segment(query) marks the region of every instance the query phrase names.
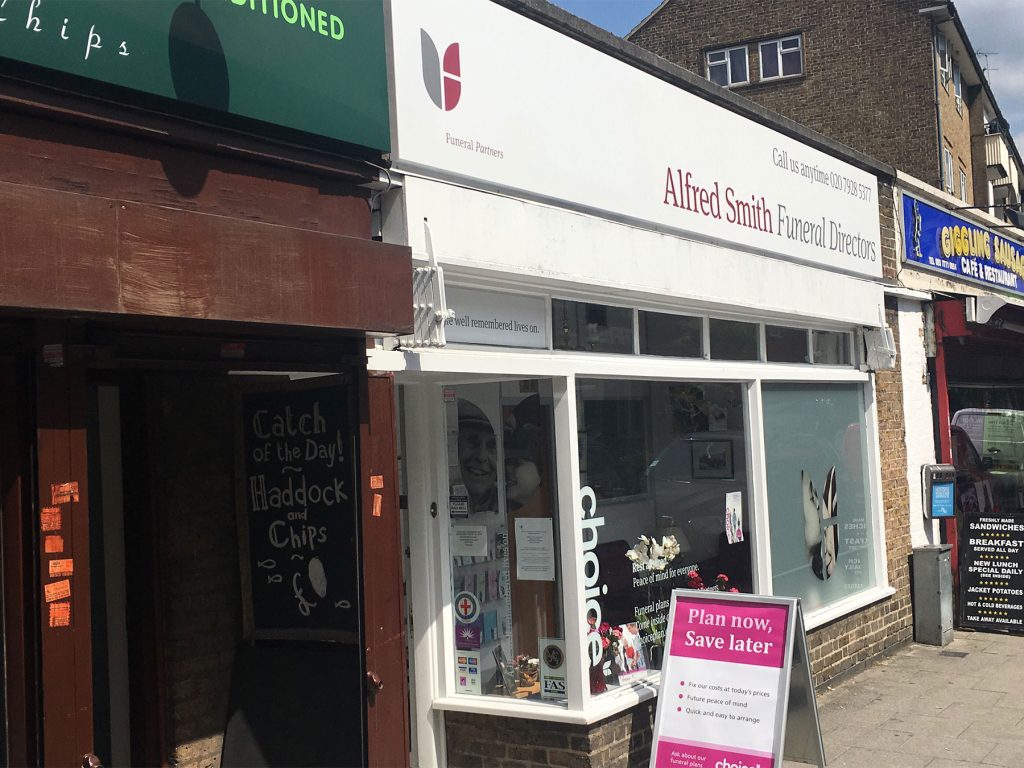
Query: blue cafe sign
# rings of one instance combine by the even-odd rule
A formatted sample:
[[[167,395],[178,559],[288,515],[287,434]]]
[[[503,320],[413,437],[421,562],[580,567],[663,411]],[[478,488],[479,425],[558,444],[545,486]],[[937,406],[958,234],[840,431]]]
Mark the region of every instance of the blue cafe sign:
[[[974,224],[908,195],[903,195],[903,220],[905,260],[932,271],[1024,295],[1024,246],[1005,238],[989,229]]]

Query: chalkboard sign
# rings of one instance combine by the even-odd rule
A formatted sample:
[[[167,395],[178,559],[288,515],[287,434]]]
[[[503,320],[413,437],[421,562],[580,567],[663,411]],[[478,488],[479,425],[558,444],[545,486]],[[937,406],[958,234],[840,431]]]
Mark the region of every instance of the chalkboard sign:
[[[241,413],[241,448],[244,458],[244,477],[241,483],[243,538],[243,580],[248,582],[247,630],[257,637],[323,637],[354,641],[359,638],[358,525],[355,442],[349,388],[339,386],[254,392],[243,395]]]
[[[964,515],[960,536],[960,626],[1024,634],[1024,516],[988,514],[983,516]]]

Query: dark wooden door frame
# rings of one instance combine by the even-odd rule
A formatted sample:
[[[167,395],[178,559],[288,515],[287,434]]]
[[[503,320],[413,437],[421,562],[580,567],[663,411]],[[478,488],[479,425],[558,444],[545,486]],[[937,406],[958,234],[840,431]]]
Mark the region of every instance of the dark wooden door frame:
[[[389,374],[369,374],[361,408],[360,429],[360,478],[362,505],[362,571],[363,575],[365,659],[368,691],[372,691],[375,683],[370,674],[375,674],[383,685],[378,694],[369,693],[366,711],[368,765],[372,768],[395,768],[409,765],[409,698],[406,657],[406,639],[403,608],[402,551],[399,506],[394,388],[393,376]]]
[[[93,708],[87,429],[84,402],[86,391],[83,370],[62,356],[69,343],[66,323],[39,323],[36,335],[36,392],[37,510],[32,519],[38,521],[42,507],[59,507],[61,516],[61,528],[39,537],[39,587],[35,595],[39,613],[41,665],[42,763],[48,766],[80,766],[82,755],[93,750]],[[70,482],[77,483],[77,499],[53,505],[52,486]],[[50,626],[51,605],[70,602],[70,626]],[[60,559],[74,561],[74,574],[69,577],[50,577],[49,562]],[[47,587],[66,580],[70,582],[70,600],[47,596]],[[47,536],[59,536],[63,544],[61,551],[45,552]],[[42,350],[50,350],[45,361]]]
[[[9,765],[32,765],[38,762],[37,691],[37,637],[34,605],[35,599],[34,517],[30,512],[32,508],[31,449],[31,409],[28,405],[30,373],[25,355],[0,359],[0,501],[2,505],[3,637],[5,659],[6,758]]]

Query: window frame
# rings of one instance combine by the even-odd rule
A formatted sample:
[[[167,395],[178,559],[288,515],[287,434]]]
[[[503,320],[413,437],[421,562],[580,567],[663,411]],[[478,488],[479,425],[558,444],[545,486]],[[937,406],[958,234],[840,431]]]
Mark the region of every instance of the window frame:
[[[808,627],[821,626],[892,594],[884,549],[884,523],[881,498],[881,465],[875,389],[870,375],[852,366],[844,367],[720,361],[599,354],[557,354],[536,350],[502,351],[500,366],[496,369],[493,351],[484,348],[455,351],[423,350],[427,372],[398,383],[405,385],[409,503],[413,506],[437,503],[439,514],[436,521],[427,515],[416,517],[410,535],[436,542],[437,551],[417,551],[411,572],[424,577],[410,597],[419,610],[451,617],[451,578],[447,536],[438,536],[433,527],[450,525],[447,500],[430,487],[444,488],[448,469],[436,456],[444,456],[444,384],[519,378],[547,378],[552,382],[559,537],[558,556],[561,560],[561,596],[566,646],[568,700],[561,704],[457,694],[454,685],[454,640],[452,622],[442,620],[430,629],[432,640],[422,655],[435,663],[428,669],[418,666],[423,693],[434,709],[543,719],[561,722],[595,722],[655,696],[659,673],[610,694],[591,695],[582,643],[572,642],[573,616],[584,617],[583,555],[578,542],[586,540],[577,507],[581,491],[577,440],[564,438],[578,434],[576,381],[580,378],[735,382],[743,386],[749,497],[744,499],[744,516],[751,520],[752,574],[759,593],[771,594],[770,515],[767,509],[761,383],[786,382],[856,383],[862,385],[867,440],[876,574],[874,587],[818,609],[806,617]]]
[[[953,174],[954,165],[952,151],[947,147],[943,147],[943,174],[945,178],[943,180],[943,188],[946,193],[955,196],[955,186]]]
[[[948,39],[940,32],[936,32],[936,51],[938,58],[938,66],[940,82],[943,88],[948,92],[948,84],[951,76],[950,67],[950,48]]]
[[[749,46],[745,45],[731,46],[706,51],[704,56],[706,79],[714,83],[711,75],[711,67],[725,65],[726,69],[727,81],[724,85],[715,82],[722,87],[731,88],[751,83],[750,74]],[[741,49],[744,53],[744,65],[745,71],[743,80],[733,80],[732,63],[731,53]],[[725,57],[723,61],[711,63],[710,57],[716,54],[721,54]]]
[[[768,82],[799,77],[805,74],[802,39],[802,33],[795,34],[758,42],[759,68],[759,81]],[[764,76],[764,47],[775,45],[775,55],[778,75]],[[795,52],[799,53],[800,66],[798,72],[787,74],[783,72],[783,54]],[[797,44],[795,48],[783,48],[783,43],[795,40]]]
[[[967,204],[968,200],[967,192],[968,176],[964,168],[962,166],[959,170],[960,184],[960,199]]]
[[[962,83],[962,73],[957,61],[952,61],[952,78],[953,82],[955,103],[957,112],[962,116],[963,112]]]

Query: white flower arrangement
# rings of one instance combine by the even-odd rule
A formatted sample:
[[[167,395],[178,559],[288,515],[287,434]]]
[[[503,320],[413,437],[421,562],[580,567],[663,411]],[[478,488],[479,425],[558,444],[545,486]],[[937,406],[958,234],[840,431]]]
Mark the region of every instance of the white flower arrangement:
[[[625,553],[629,560],[641,566],[647,570],[659,572],[664,571],[668,565],[680,552],[680,547],[674,535],[664,536],[659,544],[653,537],[640,535],[636,545]]]

